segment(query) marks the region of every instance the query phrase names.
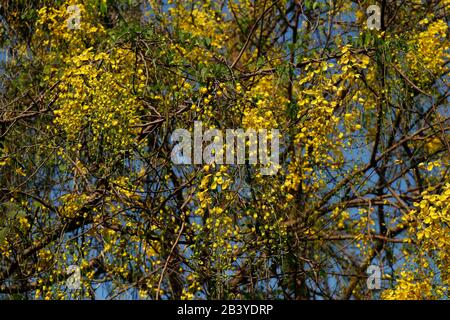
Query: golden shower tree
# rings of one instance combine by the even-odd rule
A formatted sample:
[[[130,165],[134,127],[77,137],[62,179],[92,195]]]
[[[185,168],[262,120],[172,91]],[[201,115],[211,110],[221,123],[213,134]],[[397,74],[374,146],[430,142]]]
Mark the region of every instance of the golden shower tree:
[[[415,1],[233,0],[229,1],[45,0],[30,2],[6,0],[0,7],[0,37],[2,52],[0,104],[0,293],[3,298],[77,299],[82,298],[207,299],[443,299],[449,296],[450,274],[449,77],[448,0]],[[278,129],[280,133],[280,160],[277,174],[261,176],[261,165],[204,164],[176,165],[171,161],[171,133],[178,128],[192,130],[194,121],[202,121],[204,129]],[[367,285],[369,265],[381,269],[381,287],[370,291]],[[68,286],[69,266],[77,266],[81,276],[78,291]],[[368,28],[367,20],[374,15],[366,9],[373,4],[379,6],[379,28]]]

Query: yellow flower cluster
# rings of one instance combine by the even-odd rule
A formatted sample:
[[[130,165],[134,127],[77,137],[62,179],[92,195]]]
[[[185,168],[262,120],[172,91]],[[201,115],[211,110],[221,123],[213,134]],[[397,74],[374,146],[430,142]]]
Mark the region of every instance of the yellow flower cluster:
[[[256,130],[261,129],[267,129],[276,128],[279,126],[278,119],[282,120],[280,111],[284,110],[288,102],[289,102],[278,85],[276,77],[271,75],[269,76],[262,77],[243,95],[248,102],[243,104],[245,107],[243,115],[242,122],[244,128],[252,128]],[[253,103],[249,103],[250,100]]]
[[[200,39],[210,39],[210,45],[216,49],[221,49],[229,37],[225,31],[227,28],[228,23],[222,21],[223,17],[219,10],[214,10],[214,2],[209,0],[205,1],[189,1],[185,3],[180,3],[176,6],[168,9],[169,17],[177,22],[176,27],[183,31],[191,34],[191,35]]]
[[[61,60],[69,56],[75,56],[82,52],[85,48],[95,44],[105,33],[104,28],[99,24],[95,24],[94,16],[81,2],[74,0],[65,1],[57,8],[43,6],[38,12],[37,28],[33,38],[33,42],[36,48],[44,53],[39,56],[44,57],[49,66],[54,66],[54,62]],[[69,29],[67,24],[70,14],[67,10],[67,7],[75,4],[79,9],[80,25],[78,29]],[[56,66],[49,68],[55,72],[60,70]]]
[[[44,79],[54,83],[59,91],[58,98],[55,103],[55,123],[66,135],[69,151],[78,151],[85,147],[90,151],[101,149],[103,154],[112,158],[119,152],[124,152],[131,149],[134,142],[134,137],[137,131],[134,127],[138,117],[137,113],[141,105],[136,97],[143,91],[145,78],[143,70],[136,65],[135,56],[132,50],[125,48],[116,48],[107,52],[94,52],[93,46],[106,34],[101,25],[95,24],[95,18],[83,5],[68,1],[57,9],[44,7],[38,11],[39,16],[36,33],[33,39],[37,47],[51,52],[42,55],[46,59],[45,63],[49,66],[44,68]],[[64,22],[68,15],[66,11],[67,5],[76,4],[80,8],[81,24],[79,29],[71,30]],[[52,35],[51,39],[46,39],[48,33]]]
[[[362,127],[355,124],[360,115],[360,109],[356,108],[347,111],[341,118],[337,111],[355,104],[359,99],[360,92],[354,92],[350,95],[346,94],[350,87],[354,86],[360,82],[360,75],[354,71],[368,69],[369,61],[368,57],[355,54],[351,51],[351,45],[346,45],[341,48],[342,55],[338,62],[340,69],[339,73],[327,71],[336,66],[332,63],[324,62],[316,62],[308,64],[305,69],[307,73],[298,80],[298,84],[295,88],[298,95],[298,108],[297,119],[299,119],[300,127],[294,138],[294,143],[297,147],[296,160],[291,162],[285,185],[286,190],[298,190],[301,182],[303,191],[310,194],[314,194],[313,190],[317,190],[324,184],[321,178],[322,168],[338,169],[342,164],[342,147],[352,144],[349,134]]]
[[[450,43],[447,36],[448,24],[442,20],[438,20],[429,24],[426,30],[415,35],[413,37],[409,42],[411,49],[407,54],[407,58],[413,79],[417,84],[424,88],[425,88],[437,77],[445,73],[448,68],[445,62],[447,62],[450,57],[450,55],[448,51]],[[428,19],[424,19],[419,24],[428,24]]]
[[[382,295],[383,299],[388,300],[425,300],[442,298],[442,292],[438,296],[434,291],[432,282],[430,276],[423,279],[416,280],[415,276],[410,272],[401,272],[400,278],[398,281],[397,285],[394,289],[390,290],[383,291]]]
[[[414,204],[417,209],[410,211],[409,214],[403,217],[403,223],[409,226],[408,231],[413,241],[417,246],[418,251],[410,252],[405,252],[407,258],[403,269],[408,270],[412,264],[418,267],[414,269],[414,273],[410,271],[403,271],[394,289],[387,290],[383,293],[383,297],[387,299],[415,299],[419,298],[428,299],[439,298],[448,293],[448,289],[450,285],[450,183],[447,183],[439,193],[432,189],[427,190],[422,193],[422,200]],[[436,273],[435,278],[429,275]]]
[[[134,59],[133,53],[126,49],[116,49],[108,55],[104,53],[96,54],[87,49],[78,56],[71,58],[69,65],[62,76],[58,88],[62,91],[56,104],[58,108],[55,112],[56,118],[55,123],[59,125],[67,135],[68,142],[72,143],[74,150],[83,148],[81,142],[93,143],[90,147],[95,148],[98,144],[102,145],[104,154],[114,155],[118,151],[125,151],[130,149],[134,141],[134,136],[137,132],[133,127],[137,121],[140,104],[133,93],[142,91],[144,77],[141,70],[139,79],[134,81],[133,70],[129,67]]]

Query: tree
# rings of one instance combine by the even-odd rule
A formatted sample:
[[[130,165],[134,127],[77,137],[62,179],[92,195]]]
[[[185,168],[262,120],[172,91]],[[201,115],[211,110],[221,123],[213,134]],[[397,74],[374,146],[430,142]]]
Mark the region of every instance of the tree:
[[[3,58],[0,122],[0,290],[4,298],[76,299],[81,298],[214,299],[352,299],[435,299],[448,297],[449,275],[450,211],[448,81],[448,0],[418,1],[307,1],[271,0],[249,1],[192,1],[49,0],[33,2],[7,1],[0,7],[2,47],[8,56]],[[177,129],[193,130],[194,121],[201,121],[204,129],[278,129],[280,133],[279,165],[275,175],[260,174],[264,164],[174,164],[171,158],[173,143],[170,135]],[[367,269],[372,265],[381,268],[381,290],[369,291]],[[68,266],[79,266],[81,275],[80,291],[67,288]],[[380,30],[368,28],[366,9],[373,4],[379,7]]]

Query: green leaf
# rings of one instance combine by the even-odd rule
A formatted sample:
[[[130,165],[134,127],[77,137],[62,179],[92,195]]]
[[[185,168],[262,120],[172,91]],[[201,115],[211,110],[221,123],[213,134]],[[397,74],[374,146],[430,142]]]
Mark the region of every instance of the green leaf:
[[[100,11],[102,14],[106,14],[107,10],[107,4],[103,2],[101,2],[100,5]]]
[[[3,244],[4,240],[5,240],[8,233],[8,229],[6,228],[1,228],[0,231],[0,245]]]

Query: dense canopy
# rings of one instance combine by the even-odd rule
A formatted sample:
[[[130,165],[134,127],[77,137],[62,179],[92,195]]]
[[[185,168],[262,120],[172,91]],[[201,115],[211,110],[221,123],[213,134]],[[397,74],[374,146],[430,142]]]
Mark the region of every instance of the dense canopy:
[[[0,298],[10,299],[449,299],[450,271],[450,188],[449,37],[448,23],[450,0],[216,0],[37,0],[3,0],[0,5]],[[279,163],[276,174],[261,175],[262,163],[229,164],[223,163],[175,164],[171,156],[173,145],[171,134],[177,129],[194,130],[194,121],[201,121],[204,129],[279,129]],[[380,270],[381,286],[371,286],[371,270]],[[73,273],[74,268],[79,271],[80,285],[73,289]],[[366,10],[374,4],[379,10]]]

